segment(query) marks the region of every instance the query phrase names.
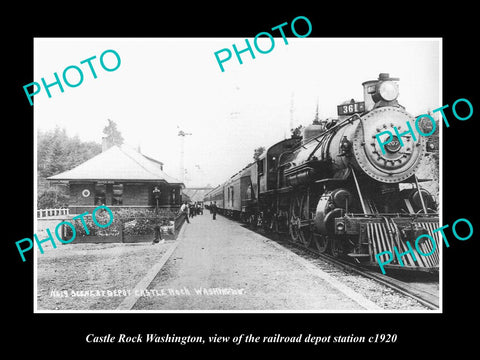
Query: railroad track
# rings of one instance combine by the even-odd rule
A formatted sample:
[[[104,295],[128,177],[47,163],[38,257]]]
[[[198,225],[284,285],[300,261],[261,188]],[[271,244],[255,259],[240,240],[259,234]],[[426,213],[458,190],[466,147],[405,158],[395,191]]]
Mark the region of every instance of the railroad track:
[[[355,273],[373,280],[398,292],[415,300],[424,306],[435,311],[439,309],[439,300],[438,293],[426,287],[413,284],[398,279],[393,277],[377,273],[342,259],[335,258],[327,254],[322,254],[317,252],[312,249],[306,248],[285,238],[281,233],[279,238],[275,238],[271,233],[266,232],[259,228],[255,229],[249,228],[252,230],[262,234],[272,240],[281,243],[283,246],[288,245],[311,255],[316,258],[320,259],[338,268]]]
[[[306,250],[322,260],[341,268],[371,279],[381,284],[389,287],[409,297],[414,299],[423,305],[431,309],[435,310],[439,309],[439,299],[437,295],[430,291],[389,276],[377,273],[348,262],[344,260],[335,258],[325,254],[320,254],[305,248],[299,246],[302,250]]]

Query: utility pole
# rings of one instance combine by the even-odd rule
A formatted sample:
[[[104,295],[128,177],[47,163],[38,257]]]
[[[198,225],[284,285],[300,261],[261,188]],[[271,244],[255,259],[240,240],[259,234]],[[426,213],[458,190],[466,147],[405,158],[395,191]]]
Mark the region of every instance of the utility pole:
[[[294,128],[294,113],[295,109],[294,104],[294,93],[293,91],[291,95],[290,110],[290,115],[289,130],[291,136],[291,133]]]
[[[184,159],[184,146],[185,136],[192,135],[192,133],[187,133],[182,130],[179,130],[178,135],[180,138],[180,174],[182,183],[184,183],[185,179]],[[178,125],[177,128],[179,128]]]

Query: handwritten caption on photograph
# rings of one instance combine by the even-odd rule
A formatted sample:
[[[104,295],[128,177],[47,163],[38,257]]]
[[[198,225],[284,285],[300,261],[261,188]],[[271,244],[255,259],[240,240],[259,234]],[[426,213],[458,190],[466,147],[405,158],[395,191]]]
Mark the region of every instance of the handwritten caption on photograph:
[[[181,288],[142,289],[117,289],[101,290],[97,289],[69,290],[59,290],[53,289],[49,292],[50,297],[60,298],[75,297],[125,297],[130,296],[145,297],[190,296],[204,296],[227,295],[245,295],[245,288],[211,288],[199,287],[191,288],[183,287]]]

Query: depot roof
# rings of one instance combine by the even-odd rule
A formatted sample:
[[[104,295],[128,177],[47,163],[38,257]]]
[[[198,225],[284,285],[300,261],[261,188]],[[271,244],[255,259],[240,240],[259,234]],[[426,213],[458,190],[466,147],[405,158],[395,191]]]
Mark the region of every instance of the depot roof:
[[[101,153],[72,169],[47,178],[49,180],[86,180],[103,181],[107,180],[126,181],[162,181],[171,184],[179,184],[185,186],[182,182],[166,174],[162,169],[162,163],[144,155],[137,151],[125,146],[118,146],[114,145],[107,150]]]

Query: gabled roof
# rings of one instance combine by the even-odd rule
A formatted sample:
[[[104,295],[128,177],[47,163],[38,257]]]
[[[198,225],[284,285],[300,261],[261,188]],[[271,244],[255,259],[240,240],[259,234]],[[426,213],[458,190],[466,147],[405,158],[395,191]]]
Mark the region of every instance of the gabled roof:
[[[150,158],[132,149],[125,146],[120,147],[116,145],[101,153],[72,169],[56,175],[46,178],[50,180],[111,180],[122,181],[126,180],[135,181],[164,181],[170,184],[183,184],[182,182],[166,174],[161,168],[162,163],[156,160]]]

